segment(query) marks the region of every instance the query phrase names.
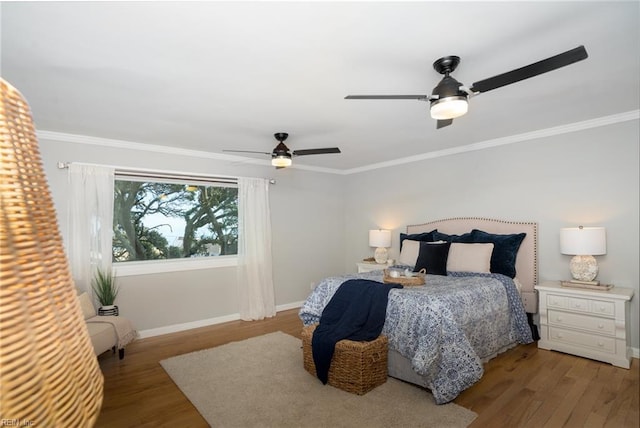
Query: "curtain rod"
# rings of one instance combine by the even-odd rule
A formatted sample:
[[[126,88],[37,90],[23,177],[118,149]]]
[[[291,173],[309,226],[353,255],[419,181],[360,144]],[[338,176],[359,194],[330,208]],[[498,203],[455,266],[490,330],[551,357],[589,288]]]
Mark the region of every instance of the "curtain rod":
[[[187,181],[193,181],[231,183],[237,183],[237,178],[228,176],[213,176],[202,174],[197,174],[177,172],[169,172],[147,169],[136,169],[126,168],[110,165],[103,165],[87,163],[75,163],[81,165],[100,166],[113,168],[116,174],[137,177],[148,177],[174,179],[183,179]],[[57,164],[58,169],[68,169],[69,165],[76,162],[66,162],[58,161]],[[270,184],[276,184],[276,179],[268,179]]]

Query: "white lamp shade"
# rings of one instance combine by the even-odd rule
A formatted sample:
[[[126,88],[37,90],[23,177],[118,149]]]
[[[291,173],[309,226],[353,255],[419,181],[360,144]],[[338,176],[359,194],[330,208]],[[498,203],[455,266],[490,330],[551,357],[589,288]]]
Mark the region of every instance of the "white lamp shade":
[[[467,113],[468,109],[468,105],[467,98],[463,96],[453,96],[434,101],[432,103],[430,109],[430,114],[433,119],[442,120],[453,119],[461,116]]]
[[[389,230],[375,229],[377,230],[369,230],[369,246],[373,247],[384,248],[391,246],[391,231]]]
[[[604,227],[584,227],[580,226],[575,228],[562,228],[560,232],[560,250],[562,254],[571,255],[601,255],[606,254],[606,233]]]
[[[272,157],[272,166],[279,167],[287,167],[291,165],[292,163],[291,156],[289,155],[278,155]]]

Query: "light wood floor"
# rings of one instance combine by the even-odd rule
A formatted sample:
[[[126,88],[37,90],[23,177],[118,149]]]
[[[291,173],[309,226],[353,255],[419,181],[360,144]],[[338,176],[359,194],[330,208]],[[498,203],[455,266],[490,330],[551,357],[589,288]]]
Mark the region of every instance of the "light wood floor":
[[[458,397],[456,403],[479,414],[471,427],[639,427],[639,360],[634,359],[630,370],[556,352],[540,350],[533,344],[514,348],[490,361],[485,367],[485,375],[480,381]],[[124,361],[108,352],[98,358],[105,377],[104,402],[96,427],[160,427],[164,426],[207,427],[206,422],[175,385],[159,364],[159,361],[173,356],[221,345],[279,330],[300,338],[302,325],[297,316],[297,309],[278,313],[273,319],[254,322],[237,321],[173,334],[138,340],[127,347]]]

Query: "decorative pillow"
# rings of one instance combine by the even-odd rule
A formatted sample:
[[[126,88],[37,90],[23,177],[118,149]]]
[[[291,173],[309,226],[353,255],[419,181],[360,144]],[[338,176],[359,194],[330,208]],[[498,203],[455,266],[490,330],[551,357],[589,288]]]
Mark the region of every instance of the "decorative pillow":
[[[438,231],[434,229],[433,231],[422,233],[414,234],[410,234],[400,233],[400,247],[402,250],[403,241],[407,239],[415,241],[427,242],[431,242],[436,241],[434,234]]]
[[[85,319],[91,318],[96,316],[96,312],[94,307],[89,296],[86,292],[82,292],[78,297],[83,315]]]
[[[425,269],[427,274],[438,275],[447,275],[447,261],[451,242],[442,241],[440,242],[421,242],[419,253],[414,270],[415,272],[419,272],[421,269]]]
[[[491,234],[480,230],[474,229],[471,233],[474,242],[481,243],[494,243],[494,248],[491,260],[491,273],[499,273],[512,278],[516,277],[516,270],[515,265],[518,251],[521,244],[526,236],[526,233],[500,235],[496,234]]]
[[[451,242],[474,242],[471,232],[460,235],[451,235],[439,232],[436,229],[434,232],[434,241],[438,241],[441,240]]]
[[[397,263],[402,265],[415,266],[419,253],[420,247],[420,242],[413,240],[406,239],[400,253],[400,255]]]
[[[447,262],[447,271],[466,272],[490,273],[490,263],[493,250],[495,244],[489,243],[463,243],[453,242],[450,247]]]

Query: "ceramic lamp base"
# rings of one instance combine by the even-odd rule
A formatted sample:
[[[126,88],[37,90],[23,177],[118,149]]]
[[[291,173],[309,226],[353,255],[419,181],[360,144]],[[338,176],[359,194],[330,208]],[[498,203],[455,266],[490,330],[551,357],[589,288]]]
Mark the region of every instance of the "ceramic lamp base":
[[[580,281],[593,281],[596,277],[598,273],[598,268],[596,259],[590,255],[576,255],[571,259],[570,264],[570,271],[572,275],[573,279]]]
[[[374,256],[375,261],[379,264],[383,264],[387,262],[388,258],[388,252],[386,248],[382,247],[378,247],[375,251]]]

